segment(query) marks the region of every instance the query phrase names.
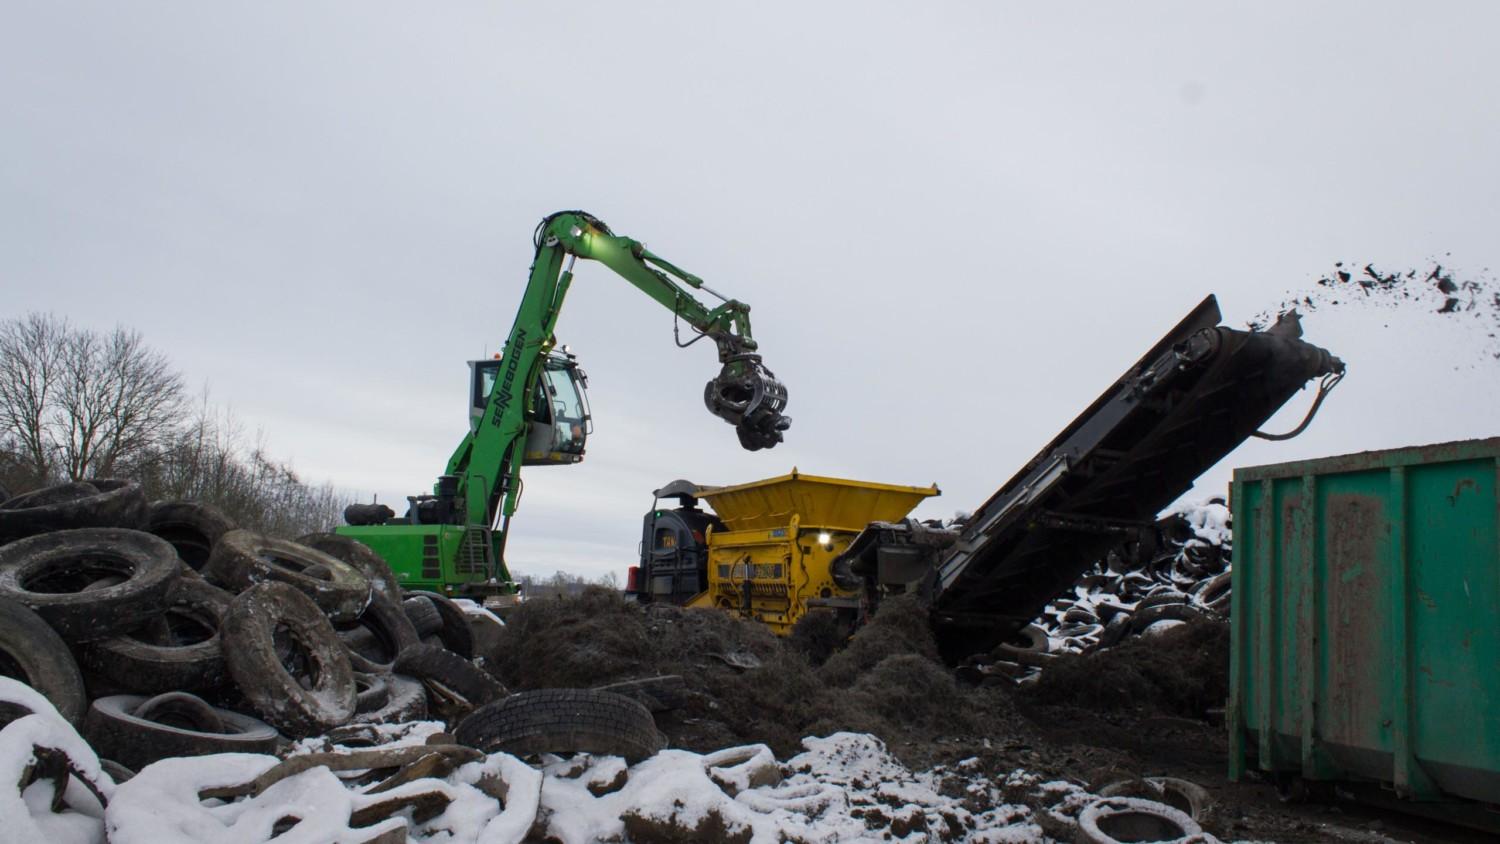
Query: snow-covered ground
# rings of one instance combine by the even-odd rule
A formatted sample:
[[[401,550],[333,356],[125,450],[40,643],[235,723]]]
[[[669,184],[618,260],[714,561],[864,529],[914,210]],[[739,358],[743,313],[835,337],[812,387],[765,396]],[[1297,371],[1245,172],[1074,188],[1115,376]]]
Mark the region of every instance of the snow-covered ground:
[[[327,765],[314,766],[239,797],[210,797],[204,791],[242,786],[285,764],[278,756],[227,754],[159,760],[117,786],[101,768],[92,750],[40,695],[18,682],[0,676],[0,697],[33,712],[0,728],[0,784],[0,842],[159,844],[218,842],[309,844],[403,841],[499,844],[537,835],[570,844],[643,840],[720,840],[760,844],[883,841],[1035,842],[1066,829],[1097,799],[1072,782],[1045,782],[1020,770],[999,781],[981,772],[972,758],[952,767],[913,772],[904,766],[874,736],[851,733],[804,739],[802,753],[780,762],[761,744],[701,754],[669,749],[632,766],[617,757],[544,757],[533,764],[501,752],[480,757],[438,776],[416,776],[386,789],[362,771],[337,771]],[[372,735],[381,748],[404,748],[409,755],[444,739],[438,721],[382,727]],[[293,745],[287,756],[361,752],[311,738]],[[61,754],[68,762],[69,773],[59,805],[56,780],[32,775]]]

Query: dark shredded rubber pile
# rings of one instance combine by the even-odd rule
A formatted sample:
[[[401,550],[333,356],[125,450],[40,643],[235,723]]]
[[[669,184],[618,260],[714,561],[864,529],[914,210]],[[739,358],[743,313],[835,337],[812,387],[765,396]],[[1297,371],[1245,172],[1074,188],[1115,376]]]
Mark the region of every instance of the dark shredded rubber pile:
[[[1230,642],[1228,623],[1199,619],[1155,635],[1130,638],[1114,648],[1086,654],[1066,654],[1053,661],[1023,693],[1037,703],[1085,707],[1102,712],[1142,712],[1201,719],[1208,710],[1222,705],[1228,696]]]
[[[598,685],[645,676],[678,674],[693,693],[689,704],[662,724],[674,746],[701,751],[750,742],[764,742],[780,755],[797,752],[802,737],[849,730],[879,735],[898,752],[946,736],[1012,732],[1005,724],[1018,720],[1004,690],[961,688],[940,660],[922,608],[908,601],[889,601],[875,620],[829,657],[827,632],[781,640],[757,624],[743,622],[718,611],[637,606],[604,589],[591,589],[577,597],[530,601],[513,612],[491,664],[511,689]]]

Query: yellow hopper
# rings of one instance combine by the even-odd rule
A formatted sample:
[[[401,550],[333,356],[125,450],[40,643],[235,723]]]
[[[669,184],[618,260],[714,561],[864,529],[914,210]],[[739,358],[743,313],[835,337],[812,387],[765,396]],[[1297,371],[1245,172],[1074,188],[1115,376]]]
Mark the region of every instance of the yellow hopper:
[[[941,494],[936,484],[925,487],[895,485],[803,474],[794,467],[790,474],[728,487],[700,488],[698,496],[709,504],[728,529],[708,534],[708,588],[690,603],[695,606],[716,606],[766,623],[774,632],[784,635],[811,609],[857,611],[859,594],[840,589],[831,576],[830,563],[870,521],[900,521],[923,499]]]

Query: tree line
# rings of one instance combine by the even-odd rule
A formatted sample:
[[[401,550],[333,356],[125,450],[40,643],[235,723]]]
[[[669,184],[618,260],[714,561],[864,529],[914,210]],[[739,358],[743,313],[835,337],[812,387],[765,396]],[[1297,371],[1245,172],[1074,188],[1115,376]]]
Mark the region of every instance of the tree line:
[[[107,333],[78,327],[55,315],[36,313],[0,321],[0,485],[12,495],[55,483],[93,478],[127,478],[141,482],[149,499],[186,499],[216,506],[242,527],[288,537],[332,528],[349,499],[330,484],[312,485],[300,479],[290,465],[267,454],[259,438],[250,441],[230,411],[212,406],[205,396],[193,401],[182,377],[165,355],[147,345],[140,332],[120,326]]]

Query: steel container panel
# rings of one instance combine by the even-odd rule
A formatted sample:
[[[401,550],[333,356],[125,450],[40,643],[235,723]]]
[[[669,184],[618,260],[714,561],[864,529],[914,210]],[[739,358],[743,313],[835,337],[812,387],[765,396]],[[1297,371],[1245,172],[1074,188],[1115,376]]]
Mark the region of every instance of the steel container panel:
[[[1237,779],[1250,769],[1307,779],[1375,783],[1413,801],[1431,801],[1456,796],[1500,805],[1500,463],[1500,437],[1237,469],[1230,494],[1235,533],[1229,726],[1231,776]]]

